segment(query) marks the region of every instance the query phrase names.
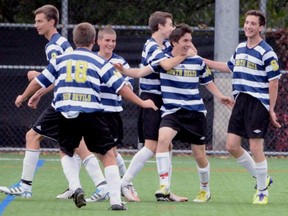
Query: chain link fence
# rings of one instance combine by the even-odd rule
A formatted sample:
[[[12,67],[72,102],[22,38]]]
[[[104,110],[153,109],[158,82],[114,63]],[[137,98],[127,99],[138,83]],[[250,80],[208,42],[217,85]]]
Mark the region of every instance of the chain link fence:
[[[38,35],[32,24],[8,24],[0,23],[0,83],[0,150],[7,151],[17,151],[25,149],[25,135],[32,125],[52,100],[52,93],[43,98],[37,110],[32,110],[26,106],[19,108],[15,107],[14,102],[18,94],[22,92],[28,84],[26,73],[30,70],[36,70],[41,71],[47,64],[44,49],[47,42],[45,38]],[[208,131],[207,147],[208,153],[215,154],[225,154],[225,141],[227,124],[226,123],[231,111],[226,109],[223,105],[217,103],[212,96],[205,88],[200,88],[207,109]],[[283,126],[279,131],[269,126],[269,131],[265,140],[266,153],[276,155],[285,155],[288,150],[288,132],[287,127],[288,123],[287,102],[288,77],[284,70],[280,81],[279,98],[277,102],[276,111]],[[150,34],[146,26],[113,26],[117,33],[117,44],[115,52],[125,58],[132,67],[138,67],[141,57],[141,53],[143,45]],[[142,145],[138,143],[137,132],[137,123],[138,107],[130,102],[124,101],[122,117],[124,125],[124,144],[120,148],[124,151],[135,151]],[[193,42],[197,48],[200,56],[206,58],[213,59],[214,51],[214,33],[213,28],[206,28],[204,29],[194,28],[193,38]],[[214,80],[220,90],[227,95],[231,95],[231,92],[223,92],[223,82],[231,81],[230,75],[214,72]],[[58,147],[57,143],[47,139],[44,139],[41,146],[44,151],[57,151]],[[175,142],[174,145],[175,152],[184,153],[190,152],[190,145],[185,143]],[[71,43],[72,41],[72,30],[74,26],[68,24],[66,19],[65,24],[65,30],[59,28],[66,36]],[[278,52],[274,37],[267,35],[266,39]],[[135,81],[134,91],[138,94],[138,80]],[[220,112],[221,118],[214,119],[215,112]],[[243,33],[240,32],[240,40],[244,40]],[[247,148],[247,141],[243,139],[243,145]],[[66,3],[63,7],[67,7],[67,1],[62,1]],[[98,51],[98,46],[93,49]],[[215,132],[215,128],[218,133],[216,136]],[[219,129],[224,132],[219,133]]]

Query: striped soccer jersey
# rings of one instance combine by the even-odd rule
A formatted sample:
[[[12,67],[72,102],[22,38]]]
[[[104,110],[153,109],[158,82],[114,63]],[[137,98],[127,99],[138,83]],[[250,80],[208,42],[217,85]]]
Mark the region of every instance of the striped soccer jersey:
[[[180,109],[183,109],[200,112],[207,113],[206,109],[199,91],[199,85],[206,85],[212,81],[212,77],[210,69],[206,65],[201,57],[196,55],[196,56],[186,58],[184,61],[171,69],[167,71],[162,70],[160,73],[161,89],[163,101],[163,105],[161,108],[162,113],[162,117],[168,114],[173,113]],[[170,57],[172,57],[170,53]]]
[[[258,45],[251,49],[247,47],[247,42],[243,42],[238,45],[233,55],[230,60],[227,64],[229,68],[233,73],[233,79],[232,83],[233,91],[233,95],[236,97],[240,92],[245,93],[250,95],[260,100],[267,110],[269,110],[269,81],[275,79],[279,79],[281,75],[279,69],[278,60],[277,56],[271,47],[270,47],[263,39]]]
[[[71,52],[73,49],[67,39],[59,34],[60,33],[55,33],[51,38],[45,47],[45,51],[47,59],[47,61],[49,61],[53,58],[64,53]]]
[[[65,117],[74,116],[81,112],[89,113],[102,111],[104,110],[100,96],[100,85],[102,82],[109,86],[117,93],[125,83],[124,79],[120,73],[115,70],[111,63],[101,58],[94,53],[84,48],[77,48],[76,50],[70,53],[64,54],[53,59],[47,67],[36,79],[42,87],[47,87],[55,81],[54,96],[53,102],[55,106],[55,110],[62,113]]]
[[[149,38],[146,42],[143,48],[141,60],[141,66],[145,66],[149,64],[154,67],[158,65],[160,61],[167,58],[167,57],[164,52],[166,52],[171,49],[171,45],[168,41],[164,41],[163,45],[165,49],[161,49],[157,43],[153,38]],[[140,90],[141,92],[145,92],[152,93],[160,95],[161,93],[160,86],[159,73],[153,73],[140,79]]]
[[[116,93],[115,92],[115,91],[105,84],[103,82],[100,87],[100,91],[101,103],[103,104],[105,113],[106,112],[119,112],[123,111],[122,104],[122,96]],[[114,63],[120,63],[122,64],[124,68],[130,68],[130,67],[127,61],[122,57],[114,53],[113,53],[111,58],[108,61],[113,64]],[[125,77],[124,80],[125,78],[126,83],[130,85],[133,90],[133,79],[129,77]]]

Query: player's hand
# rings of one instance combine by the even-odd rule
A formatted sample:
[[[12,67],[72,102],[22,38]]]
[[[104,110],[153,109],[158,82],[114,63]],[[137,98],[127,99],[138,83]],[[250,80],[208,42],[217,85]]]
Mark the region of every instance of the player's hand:
[[[41,98],[42,97],[37,94],[35,94],[29,99],[28,104],[28,106],[33,109],[37,109],[37,106]]]
[[[149,100],[143,100],[142,107],[145,108],[151,108],[155,110],[155,111],[159,109],[157,107],[152,100],[148,99]]]
[[[16,108],[17,106],[19,108],[26,99],[25,98],[24,99],[22,95],[18,95],[15,101]]]
[[[187,56],[192,57],[196,55],[197,55],[198,52],[194,45],[192,43],[192,47],[188,50],[187,55]]]
[[[225,105],[229,107],[231,110],[233,107],[235,102],[234,99],[230,98],[232,97],[225,96],[221,96],[220,98],[220,102]]]
[[[118,71],[123,74],[124,74],[124,68],[122,64],[120,63],[113,63],[113,65],[117,71]]]
[[[273,111],[269,111],[270,117],[270,121],[273,126],[277,128],[281,128],[282,127],[280,123],[279,124],[278,119],[275,112]]]

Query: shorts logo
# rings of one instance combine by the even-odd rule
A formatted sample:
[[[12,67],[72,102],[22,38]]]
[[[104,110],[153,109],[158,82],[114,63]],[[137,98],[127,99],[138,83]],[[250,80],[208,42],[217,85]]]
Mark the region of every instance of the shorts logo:
[[[41,126],[36,126],[36,127],[40,132],[41,130]]]
[[[201,140],[205,140],[205,136],[204,136],[199,139]]]
[[[261,130],[257,129],[253,131],[253,132],[257,134],[261,133]]]

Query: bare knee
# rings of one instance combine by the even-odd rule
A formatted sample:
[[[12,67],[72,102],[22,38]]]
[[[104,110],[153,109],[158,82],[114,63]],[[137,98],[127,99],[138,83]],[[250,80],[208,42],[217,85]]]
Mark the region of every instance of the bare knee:
[[[38,149],[36,150],[40,149],[40,143],[42,139],[42,135],[39,134],[32,129],[30,129],[26,134],[26,148],[31,149]]]

